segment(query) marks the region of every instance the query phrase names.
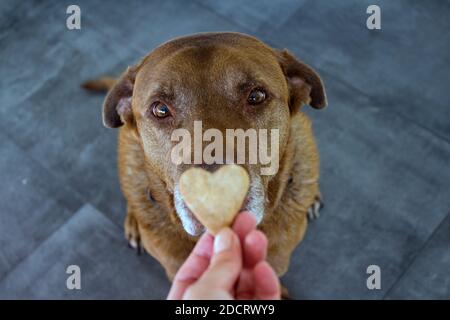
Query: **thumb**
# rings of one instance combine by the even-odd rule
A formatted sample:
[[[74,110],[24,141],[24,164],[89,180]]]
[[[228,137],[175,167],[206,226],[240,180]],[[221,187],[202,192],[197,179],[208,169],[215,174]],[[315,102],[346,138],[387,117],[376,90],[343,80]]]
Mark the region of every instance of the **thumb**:
[[[235,233],[229,228],[224,228],[216,235],[214,242],[214,252],[209,267],[195,284],[189,290],[192,295],[193,292],[197,299],[230,299],[234,297],[231,294],[242,268],[242,254],[239,239]]]

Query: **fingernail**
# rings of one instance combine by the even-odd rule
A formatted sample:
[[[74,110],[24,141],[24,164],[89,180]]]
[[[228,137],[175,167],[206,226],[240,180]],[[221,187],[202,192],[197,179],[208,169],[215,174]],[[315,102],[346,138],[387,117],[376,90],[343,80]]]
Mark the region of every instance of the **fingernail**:
[[[214,253],[218,253],[227,250],[231,247],[232,241],[232,233],[230,229],[226,228],[219,232],[215,238],[214,243]]]

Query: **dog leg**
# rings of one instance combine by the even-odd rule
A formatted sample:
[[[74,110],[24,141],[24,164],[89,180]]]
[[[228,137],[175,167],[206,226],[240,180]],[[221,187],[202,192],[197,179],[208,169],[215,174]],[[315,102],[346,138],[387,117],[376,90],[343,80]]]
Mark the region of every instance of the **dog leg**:
[[[322,201],[321,195],[320,194],[316,196],[314,201],[312,205],[309,208],[307,212],[308,220],[311,221],[319,218],[320,216],[320,211],[324,206],[323,202]]]
[[[138,255],[140,255],[142,246],[141,244],[141,240],[138,225],[138,223],[130,209],[128,209],[127,215],[125,219],[124,227],[125,231],[125,236],[128,242],[128,246],[131,248],[136,250]]]

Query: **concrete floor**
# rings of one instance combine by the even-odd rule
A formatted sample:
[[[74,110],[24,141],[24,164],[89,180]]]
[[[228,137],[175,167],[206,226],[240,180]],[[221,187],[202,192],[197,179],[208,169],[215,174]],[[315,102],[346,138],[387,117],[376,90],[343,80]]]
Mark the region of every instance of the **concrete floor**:
[[[255,35],[274,47],[287,48],[315,68],[324,77],[330,106],[322,111],[304,109],[312,118],[321,156],[321,188],[326,205],[321,218],[310,225],[305,240],[295,253],[288,273],[283,279],[295,299],[369,299],[450,298],[450,71],[450,1],[367,1],[353,0],[339,1],[291,0],[250,2],[201,0],[195,1],[75,1],[82,9],[82,30],[66,30],[66,8],[73,1],[0,1],[0,171],[3,181],[0,185],[0,298],[120,298],[161,299],[167,295],[169,284],[161,267],[149,256],[138,256],[126,247],[122,227],[126,205],[119,189],[116,171],[116,131],[102,127],[100,109],[103,97],[85,92],[78,85],[86,79],[105,74],[118,74],[159,44],[176,36],[205,31],[237,31]],[[382,11],[382,30],[370,31],[365,26],[368,4],[380,4]],[[80,265],[82,272],[82,290],[66,289],[66,267],[72,264]],[[373,264],[381,267],[381,290],[367,290],[366,267]]]

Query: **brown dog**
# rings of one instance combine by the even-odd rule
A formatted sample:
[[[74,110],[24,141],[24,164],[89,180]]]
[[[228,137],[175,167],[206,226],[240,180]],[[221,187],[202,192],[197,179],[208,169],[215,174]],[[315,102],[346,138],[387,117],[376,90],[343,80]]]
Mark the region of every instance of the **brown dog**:
[[[291,254],[303,237],[307,226],[307,214],[317,214],[319,205],[319,159],[309,120],[299,109],[301,105],[308,104],[318,109],[327,105],[322,81],[316,72],[286,51],[274,50],[253,37],[236,33],[206,33],[179,38],[166,43],[156,49],[135,66],[131,67],[116,81],[103,79],[86,83],[85,87],[91,89],[111,88],[104,102],[103,119],[106,127],[119,127],[119,171],[121,187],[127,200],[128,210],[125,222],[126,236],[133,245],[141,245],[162,264],[170,280],[191,251],[203,228],[187,208],[179,194],[178,183],[180,174],[193,165],[174,165],[170,157],[172,147],[171,134],[175,128],[184,128],[193,131],[194,121],[201,120],[204,129],[215,128],[223,132],[228,128],[279,129],[279,171],[273,175],[260,175],[260,165],[243,164],[250,176],[251,186],[243,209],[253,211],[258,221],[258,228],[266,234],[269,241],[268,260],[279,276],[287,271]],[[218,165],[203,165],[212,172]]]

